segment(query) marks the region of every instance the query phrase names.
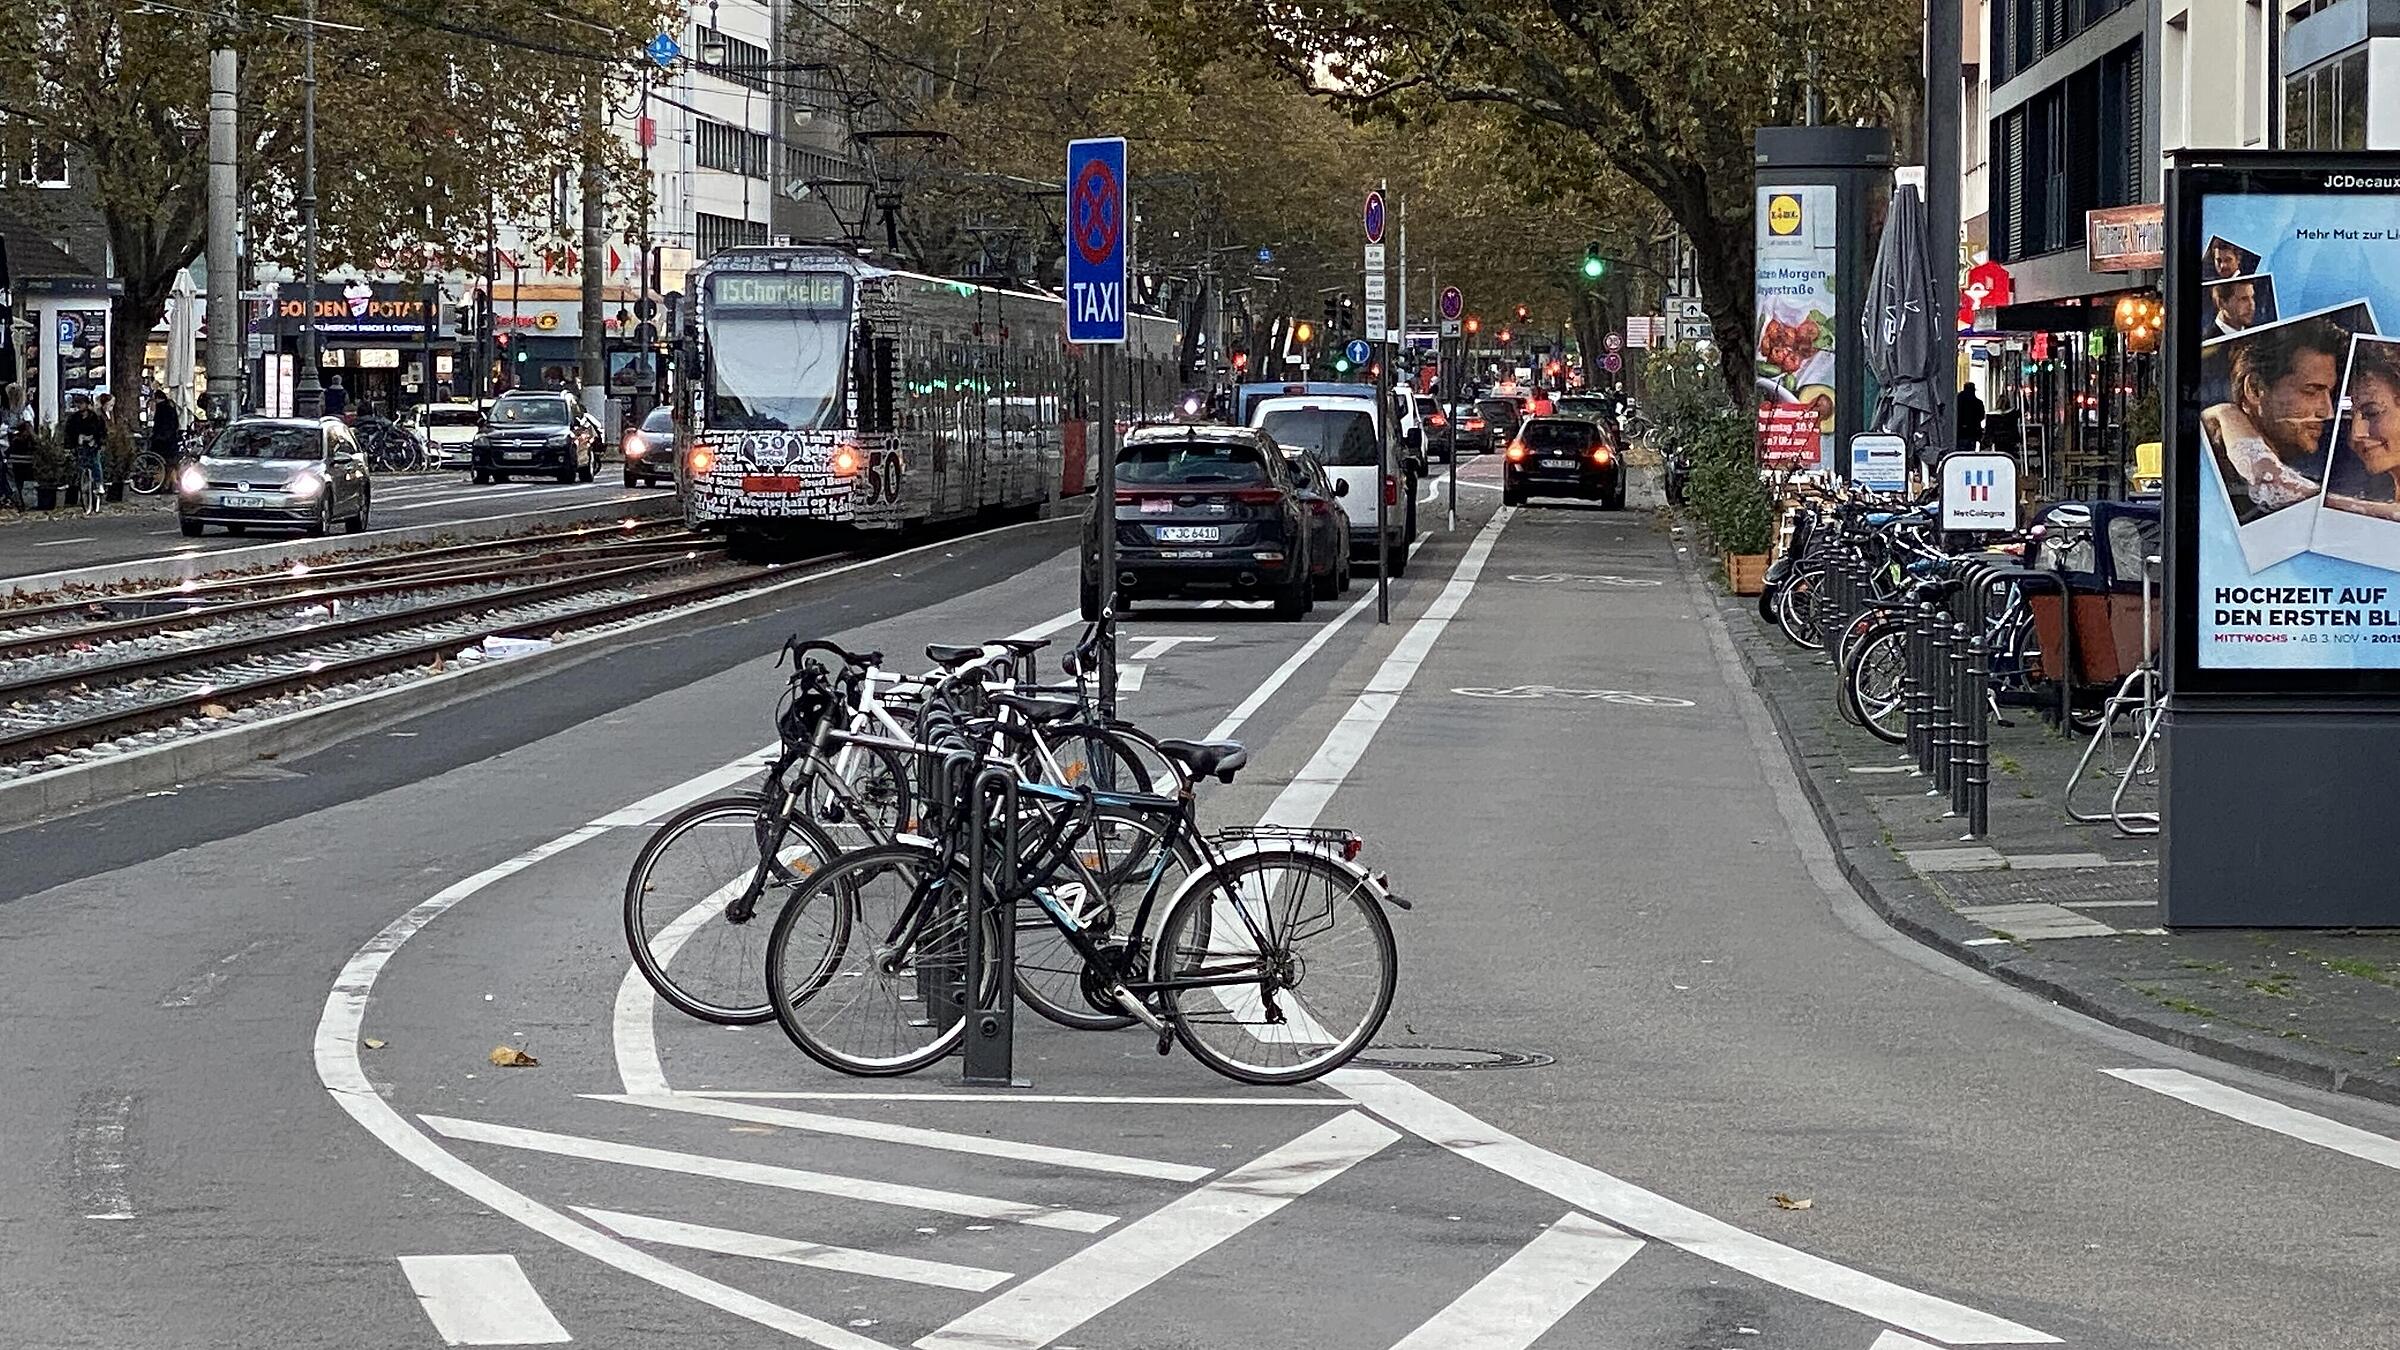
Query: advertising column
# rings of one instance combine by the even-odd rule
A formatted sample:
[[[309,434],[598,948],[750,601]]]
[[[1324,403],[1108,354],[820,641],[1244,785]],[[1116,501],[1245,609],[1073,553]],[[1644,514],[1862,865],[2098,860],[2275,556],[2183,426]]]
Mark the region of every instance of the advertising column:
[[[2400,156],[2233,154],[2179,155],[2170,174],[2168,376],[2177,411],[2169,425],[2170,571],[2167,746],[2162,911],[2172,925],[2380,925],[2400,921],[2400,888],[2368,856],[2388,828],[2381,809],[2400,761]]]
[[[1823,466],[1825,445],[1834,434],[1837,397],[1838,303],[1834,289],[1837,270],[1837,189],[1831,184],[1758,186],[1756,208],[1755,350],[1758,448],[1761,462],[1772,467],[1812,469]]]

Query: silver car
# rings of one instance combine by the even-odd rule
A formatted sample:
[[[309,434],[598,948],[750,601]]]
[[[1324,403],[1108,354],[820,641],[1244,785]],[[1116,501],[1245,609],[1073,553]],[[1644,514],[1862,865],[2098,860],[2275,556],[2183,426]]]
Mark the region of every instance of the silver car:
[[[350,534],[366,530],[371,507],[368,467],[349,429],[337,420],[246,418],[230,424],[196,461],[184,467],[179,477],[179,521],[183,535],[197,538],[213,523],[239,535],[253,525],[304,529],[310,534],[325,535],[338,520]]]

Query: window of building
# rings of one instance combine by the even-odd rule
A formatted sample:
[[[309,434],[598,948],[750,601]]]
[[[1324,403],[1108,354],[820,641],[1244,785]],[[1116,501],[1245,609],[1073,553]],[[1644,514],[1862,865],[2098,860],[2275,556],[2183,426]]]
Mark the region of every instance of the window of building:
[[[71,176],[67,151],[63,142],[34,139],[25,145],[20,156],[17,177],[21,184],[42,188],[63,189],[71,186]]]
[[[699,167],[764,179],[767,175],[769,162],[769,139],[766,135],[704,118],[695,119],[695,155]]]
[[[724,249],[741,245],[759,245],[767,243],[767,224],[696,211],[693,248],[696,255],[705,258]]]
[[[770,85],[766,69],[772,59],[768,49],[727,35],[716,29],[703,25],[698,28],[696,53],[706,53],[712,44],[723,43],[724,52],[719,65],[702,67],[710,73],[764,93]]]
[[[2362,50],[2324,62],[2288,77],[2285,82],[2285,146],[2291,149],[2321,150],[2366,149],[2366,118],[2369,94],[2367,54]]]

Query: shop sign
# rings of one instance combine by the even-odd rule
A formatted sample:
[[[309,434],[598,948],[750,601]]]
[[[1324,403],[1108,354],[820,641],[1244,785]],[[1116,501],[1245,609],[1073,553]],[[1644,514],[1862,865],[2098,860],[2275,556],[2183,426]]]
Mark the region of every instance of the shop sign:
[[[2143,204],[2090,210],[2086,212],[2087,266],[2093,272],[2117,272],[2155,270],[2164,267],[2165,247],[2165,225],[2163,204]]]
[[[2013,302],[2013,277],[2005,267],[1988,259],[1969,268],[1961,285],[1958,317],[1961,327],[1972,327],[1981,313]]]
[[[408,337],[422,340],[439,317],[429,308],[426,287],[399,283],[354,281],[345,283],[320,283],[312,296],[307,287],[297,284],[281,286],[271,314],[275,331],[294,335],[305,329],[312,308],[319,337]]]

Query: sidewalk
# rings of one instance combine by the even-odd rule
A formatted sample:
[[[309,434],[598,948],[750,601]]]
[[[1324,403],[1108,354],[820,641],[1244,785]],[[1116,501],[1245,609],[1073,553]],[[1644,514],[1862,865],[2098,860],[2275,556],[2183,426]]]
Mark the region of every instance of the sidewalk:
[[[2074,1010],[2189,1050],[2326,1088],[2400,1104],[2400,930],[2169,930],[2158,927],[2156,838],[2121,838],[2111,826],[2070,822],[2062,805],[2066,782],[2086,742],[2053,734],[2031,709],[2007,710],[2015,726],[1993,726],[1989,837],[1973,841],[1905,755],[1844,721],[1834,706],[1829,658],[1796,647],[1758,616],[1753,599],[1718,595],[1719,607],[1751,679],[1765,699],[1850,881],[1888,922],[1933,947]],[[2092,780],[2075,801],[2086,812],[2102,811],[2115,783]],[[2126,797],[2129,811],[2154,805],[2138,784]],[[2120,763],[2132,739],[2120,739]]]

